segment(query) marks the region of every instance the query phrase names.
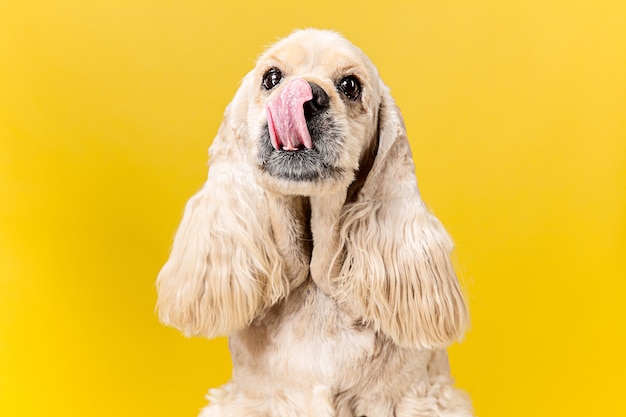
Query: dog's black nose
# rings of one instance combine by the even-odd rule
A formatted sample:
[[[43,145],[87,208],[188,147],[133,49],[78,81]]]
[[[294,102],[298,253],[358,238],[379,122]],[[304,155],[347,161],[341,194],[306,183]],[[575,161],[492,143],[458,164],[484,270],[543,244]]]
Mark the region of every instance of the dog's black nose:
[[[330,100],[328,95],[322,87],[315,83],[308,82],[311,88],[312,94],[312,99],[304,103],[304,115],[307,120],[324,111],[329,107]]]

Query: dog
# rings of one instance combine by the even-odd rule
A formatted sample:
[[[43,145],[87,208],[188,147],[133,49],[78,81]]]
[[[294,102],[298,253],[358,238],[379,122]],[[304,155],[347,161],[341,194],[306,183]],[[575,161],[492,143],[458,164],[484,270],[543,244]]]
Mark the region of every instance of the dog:
[[[466,302],[450,261],[451,240],[439,221],[429,212],[419,194],[403,118],[375,67],[360,49],[335,32],[307,29],[294,32],[268,49],[244,78],[226,112],[210,150],[210,166],[207,184],[188,202],[169,257],[157,278],[158,310],[161,322],[181,329],[187,336],[228,336],[233,366],[232,380],[223,387],[209,391],[209,405],[201,411],[200,417],[386,417],[471,417],[471,404],[465,393],[452,387],[445,347],[462,336],[468,322]]]

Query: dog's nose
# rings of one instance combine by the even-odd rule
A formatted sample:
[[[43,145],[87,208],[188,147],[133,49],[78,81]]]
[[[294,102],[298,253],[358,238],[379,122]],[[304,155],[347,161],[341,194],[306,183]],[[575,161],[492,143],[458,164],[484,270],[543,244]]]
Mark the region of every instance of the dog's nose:
[[[304,115],[307,120],[324,111],[328,108],[330,103],[330,99],[328,95],[322,87],[317,84],[312,82],[308,82],[311,88],[312,94],[312,99],[304,103]]]

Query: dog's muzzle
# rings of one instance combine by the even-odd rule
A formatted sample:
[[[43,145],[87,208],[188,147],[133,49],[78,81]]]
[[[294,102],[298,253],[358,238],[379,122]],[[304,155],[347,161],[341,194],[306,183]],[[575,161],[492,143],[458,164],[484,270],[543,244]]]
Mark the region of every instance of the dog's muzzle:
[[[313,183],[323,181],[347,180],[344,168],[338,164],[342,155],[343,133],[337,126],[333,116],[331,99],[328,93],[319,85],[301,78],[294,78],[279,85],[278,89],[270,96],[265,105],[267,124],[261,128],[257,160],[262,171],[272,177],[288,181],[283,191],[288,192],[288,188],[296,182]],[[306,194],[305,190],[299,188],[298,192]]]

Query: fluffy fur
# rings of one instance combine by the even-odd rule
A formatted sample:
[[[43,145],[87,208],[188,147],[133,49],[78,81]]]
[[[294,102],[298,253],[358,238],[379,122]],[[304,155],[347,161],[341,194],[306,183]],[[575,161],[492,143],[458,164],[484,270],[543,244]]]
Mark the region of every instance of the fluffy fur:
[[[303,30],[281,40],[260,57],[255,68],[245,77],[226,114],[210,150],[210,170],[206,184],[188,203],[169,258],[158,278],[158,310],[161,321],[181,329],[186,335],[229,336],[233,365],[233,381],[209,393],[211,404],[202,411],[201,417],[284,417],[323,416],[470,417],[471,406],[464,394],[453,388],[444,347],[461,336],[467,324],[466,306],[450,261],[451,241],[438,220],[425,208],[418,191],[411,154],[401,114],[368,57],[338,34],[329,31]],[[314,148],[291,151],[273,149],[269,139],[265,103],[295,76],[322,88],[329,98],[319,115],[306,118]],[[345,96],[338,86],[345,76],[356,77],[362,90],[356,100]],[[272,89],[263,88],[263,78],[270,68],[279,68],[284,79]]]

